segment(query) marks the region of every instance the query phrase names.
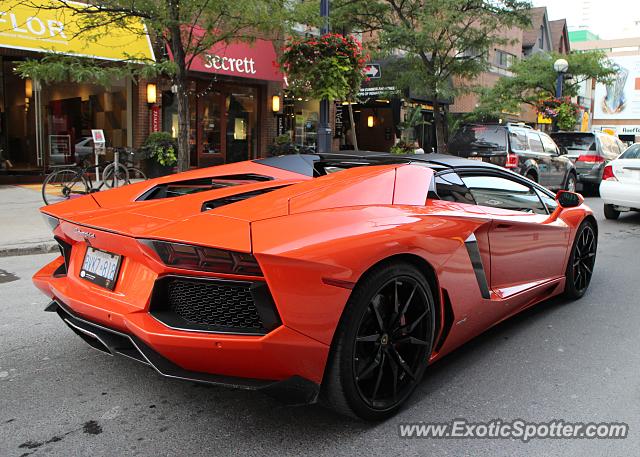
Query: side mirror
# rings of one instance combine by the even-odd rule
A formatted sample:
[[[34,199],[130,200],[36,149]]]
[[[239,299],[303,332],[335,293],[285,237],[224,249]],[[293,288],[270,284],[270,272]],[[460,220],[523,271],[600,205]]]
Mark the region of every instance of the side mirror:
[[[564,155],[568,154],[568,149],[566,147],[562,146],[560,147],[559,148],[559,155]]]
[[[584,202],[584,198],[580,194],[573,192],[561,190],[556,194],[556,200],[561,208],[571,208],[580,206]]]

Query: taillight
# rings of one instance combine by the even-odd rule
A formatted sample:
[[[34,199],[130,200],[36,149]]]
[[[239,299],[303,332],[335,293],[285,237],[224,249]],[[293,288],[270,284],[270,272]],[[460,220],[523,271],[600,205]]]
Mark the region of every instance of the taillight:
[[[508,168],[517,168],[519,160],[517,155],[513,153],[508,153],[506,162],[505,167]]]
[[[169,266],[182,269],[231,274],[254,276],[262,276],[262,272],[254,256],[248,253],[238,252],[200,246],[154,240],[139,240],[144,246],[151,249],[163,263]]]
[[[591,163],[601,163],[605,161],[604,157],[597,155],[580,155],[577,159],[578,162]]]
[[[604,167],[602,179],[606,181],[617,181],[617,179],[614,173],[612,165],[608,165]]]

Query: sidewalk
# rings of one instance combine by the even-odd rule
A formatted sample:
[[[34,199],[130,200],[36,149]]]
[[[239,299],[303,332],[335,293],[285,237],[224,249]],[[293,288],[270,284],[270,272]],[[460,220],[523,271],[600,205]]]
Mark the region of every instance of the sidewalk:
[[[0,257],[50,252],[57,251],[57,244],[53,239],[51,231],[42,218],[38,209],[44,205],[39,189],[16,186],[2,185],[0,189]]]

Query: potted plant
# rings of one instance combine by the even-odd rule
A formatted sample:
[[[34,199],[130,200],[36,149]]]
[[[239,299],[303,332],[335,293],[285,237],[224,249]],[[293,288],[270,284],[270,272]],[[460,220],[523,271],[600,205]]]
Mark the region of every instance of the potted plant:
[[[149,135],[142,147],[145,154],[145,171],[148,177],[154,177],[165,176],[172,173],[177,162],[177,144],[176,139],[172,137],[170,133],[166,132],[154,132]]]

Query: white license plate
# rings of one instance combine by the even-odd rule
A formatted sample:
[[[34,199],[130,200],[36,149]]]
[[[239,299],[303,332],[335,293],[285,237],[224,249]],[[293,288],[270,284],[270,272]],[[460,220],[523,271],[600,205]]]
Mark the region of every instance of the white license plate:
[[[97,249],[89,246],[87,249],[79,276],[83,279],[110,290],[114,289],[120,267],[122,256]]]
[[[483,159],[482,157],[472,156],[468,157],[469,160],[473,160],[482,161]]]

